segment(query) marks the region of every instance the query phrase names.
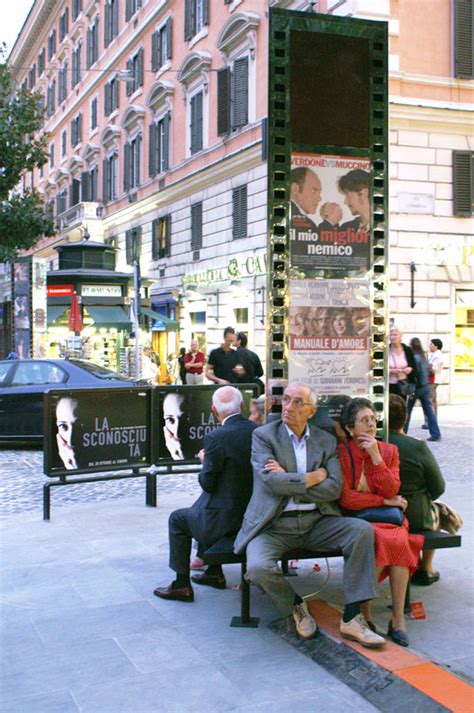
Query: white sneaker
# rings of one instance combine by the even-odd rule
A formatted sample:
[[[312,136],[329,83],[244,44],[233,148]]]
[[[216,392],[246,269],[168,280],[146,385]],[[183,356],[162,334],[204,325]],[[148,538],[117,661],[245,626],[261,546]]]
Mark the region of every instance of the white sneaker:
[[[375,633],[369,628],[363,615],[360,613],[347,623],[341,620],[340,631],[343,638],[356,641],[366,647],[376,647],[383,646],[386,642],[383,637]]]
[[[307,604],[304,602],[293,607],[292,615],[296,625],[296,629],[301,638],[306,639],[310,639],[316,636],[318,632],[318,628],[316,623],[309,611]]]

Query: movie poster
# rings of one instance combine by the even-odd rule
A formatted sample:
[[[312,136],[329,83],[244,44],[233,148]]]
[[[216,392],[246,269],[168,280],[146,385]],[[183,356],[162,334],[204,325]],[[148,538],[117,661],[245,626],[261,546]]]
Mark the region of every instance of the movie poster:
[[[91,389],[57,390],[46,393],[45,422],[45,474],[52,476],[149,466],[152,462],[151,431],[150,427],[152,388],[110,388],[105,389],[97,388]]]
[[[365,158],[304,153],[293,153],[291,163],[291,220],[290,233],[291,267],[307,277],[313,277],[322,270],[366,273],[370,265],[370,225],[371,211],[370,188],[370,161]]]
[[[153,425],[157,446],[156,450],[155,461],[158,465],[177,461],[195,463],[198,459],[198,453],[204,446],[204,439],[206,435],[221,426],[211,409],[212,401],[212,396],[217,386],[198,385],[196,386],[164,386],[155,388],[155,400]],[[243,409],[242,414],[246,419],[250,414],[250,401],[258,396],[258,387],[254,385],[234,385],[241,391],[243,398]]]
[[[30,262],[18,262],[13,264],[13,306],[14,328],[14,349],[19,359],[29,358],[31,355],[31,327],[30,274]]]
[[[356,279],[312,280],[290,280],[289,335],[289,380],[309,383],[319,396],[342,395],[363,395],[368,394],[370,317],[369,281]]]

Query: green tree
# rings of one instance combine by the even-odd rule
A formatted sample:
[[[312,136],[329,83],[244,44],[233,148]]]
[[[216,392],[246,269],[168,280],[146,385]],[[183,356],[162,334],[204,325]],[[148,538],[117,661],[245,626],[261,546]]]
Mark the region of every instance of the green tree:
[[[11,259],[21,250],[33,247],[43,235],[54,235],[54,225],[53,220],[37,190],[29,188],[23,191],[18,188],[24,173],[42,166],[48,159],[48,135],[40,132],[43,112],[38,94],[25,90],[16,91],[9,67],[4,60],[5,56],[5,46],[0,51],[0,260]]]

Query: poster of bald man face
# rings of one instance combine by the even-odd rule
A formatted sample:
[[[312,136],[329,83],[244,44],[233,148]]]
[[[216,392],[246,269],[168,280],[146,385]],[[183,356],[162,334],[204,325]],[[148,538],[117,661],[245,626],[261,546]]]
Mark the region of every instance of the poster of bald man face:
[[[220,427],[220,423],[212,411],[212,397],[217,387],[213,385],[198,385],[194,386],[164,386],[155,388],[153,429],[157,445],[155,459],[156,464],[168,464],[178,461],[182,463],[196,463],[198,459],[198,453],[204,446],[204,439],[207,434]],[[237,386],[243,397],[242,415],[247,419],[250,414],[250,403],[258,394],[258,387],[254,385]]]

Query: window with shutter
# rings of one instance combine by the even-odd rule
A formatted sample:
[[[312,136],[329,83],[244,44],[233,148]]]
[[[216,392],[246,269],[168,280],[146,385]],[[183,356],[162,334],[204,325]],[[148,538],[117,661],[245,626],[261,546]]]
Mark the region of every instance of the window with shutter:
[[[89,175],[89,200],[92,202],[96,202],[98,199],[98,169],[96,165],[95,167],[90,170]]]
[[[455,76],[459,78],[470,79],[474,79],[474,39],[473,35],[474,17],[474,5],[473,0],[454,0],[454,52]]]
[[[160,33],[157,31],[152,34],[151,64],[152,71],[158,71],[161,65],[160,62]]]
[[[127,192],[130,186],[129,180],[130,168],[130,144],[126,143],[124,146],[124,191]]]
[[[104,7],[104,48],[107,48],[110,43],[112,39],[112,8],[109,2],[106,1]]]
[[[96,97],[92,100],[91,105],[91,130],[94,130],[97,126],[97,99]]]
[[[229,67],[225,67],[217,71],[217,122],[218,134],[219,136],[228,134],[231,128],[230,121],[231,93],[231,72]]]
[[[90,177],[88,172],[83,172],[81,175],[81,197],[83,202],[90,200]]]
[[[453,189],[454,215],[465,217],[469,217],[473,215],[474,211],[474,152],[468,151],[453,151]]]
[[[202,201],[191,205],[191,249],[194,251],[202,249],[202,230],[203,212]]]
[[[104,85],[104,115],[108,117],[112,110],[112,83],[110,82]]]
[[[110,199],[109,185],[108,164],[108,159],[103,159],[102,164],[102,201],[105,205]]]
[[[161,259],[170,256],[171,234],[171,215],[167,215],[153,221],[152,226],[152,259],[155,260]]]
[[[247,124],[248,120],[248,58],[246,57],[234,61],[233,73],[232,122],[233,129],[239,128]]]
[[[157,129],[156,124],[151,123],[149,127],[149,176],[153,177],[157,174],[156,153],[156,147]]]
[[[135,90],[135,80],[134,82],[130,81],[126,81],[126,94],[127,96],[131,96]],[[128,60],[126,64],[126,68],[127,72],[129,72],[131,76],[135,77],[134,73],[133,72],[133,64],[132,59]]]
[[[70,200],[70,207],[77,205],[80,201],[81,182],[79,179],[73,178],[71,183]]]
[[[45,65],[45,50],[44,47],[40,53],[39,52],[38,59],[38,75],[39,77],[43,74]]]
[[[233,239],[247,238],[247,186],[245,185],[234,189],[232,194],[233,202]]]
[[[208,0],[185,0],[185,35],[184,39],[187,41],[193,38],[205,26],[209,25],[209,4]]]
[[[172,17],[169,17],[166,23],[166,36],[167,42],[166,51],[166,55],[165,59],[172,59],[172,28],[173,24]]]
[[[139,86],[143,86],[143,50],[144,49],[140,48],[136,56],[136,63],[135,84],[135,88],[138,88]]]
[[[140,259],[141,253],[141,227],[139,227],[134,229],[126,231],[126,258],[127,264],[133,265],[134,261]]]
[[[112,110],[118,109],[119,107],[119,95],[120,87],[119,80],[115,77],[112,81]]]
[[[199,151],[203,148],[203,93],[200,92],[191,98],[190,108],[191,110],[191,124],[190,128],[191,134],[190,147],[191,155]]]

